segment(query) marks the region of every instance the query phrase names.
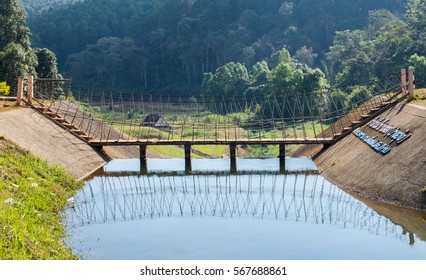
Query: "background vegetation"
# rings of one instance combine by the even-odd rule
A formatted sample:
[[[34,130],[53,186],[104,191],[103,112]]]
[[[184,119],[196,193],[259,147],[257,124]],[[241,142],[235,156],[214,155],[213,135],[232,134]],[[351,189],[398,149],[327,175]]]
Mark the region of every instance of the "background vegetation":
[[[346,0],[297,0],[293,1],[273,0],[260,1],[254,0],[177,0],[88,0],[65,7],[47,10],[40,14],[32,16],[29,21],[35,46],[51,48],[57,55],[61,71],[74,78],[74,83],[84,86],[111,88],[182,94],[198,94],[206,72],[215,73],[217,69],[230,62],[242,64],[248,69],[265,60],[271,70],[277,66],[270,58],[273,54],[284,48],[297,60],[313,69],[320,68],[331,83],[350,84],[357,83],[366,78],[381,77],[398,70],[416,50],[410,45],[412,36],[406,11],[406,1],[394,0],[375,1],[363,0],[350,1]],[[372,37],[381,36],[379,42],[369,43]],[[369,12],[378,10],[380,14],[373,15]],[[413,7],[416,1],[411,1],[408,8]],[[356,72],[363,68],[367,74]],[[351,39],[350,43],[346,45],[344,40]],[[379,61],[375,58],[379,52]]]
[[[421,72],[425,50],[426,4],[420,0],[403,1],[399,0],[372,1],[366,0],[292,0],[214,0],[62,0],[38,1],[21,0],[28,16],[28,24],[32,32],[32,44],[41,49],[47,48],[56,54],[60,71],[73,79],[74,85],[89,87],[157,93],[199,95],[204,81],[208,82],[211,77],[227,75],[231,77],[229,81],[218,78],[210,86],[235,95],[235,91],[247,93],[263,91],[270,92],[277,89],[273,75],[288,75],[285,87],[278,82],[281,91],[298,91],[311,90],[316,87],[300,87],[299,73],[313,73],[316,78],[323,75],[327,83],[321,83],[322,87],[333,86],[343,88],[346,94],[352,94],[345,88],[397,74],[400,68],[415,66]],[[57,62],[51,54],[48,61],[41,59],[30,51],[29,34],[23,15],[16,6],[17,0],[0,0],[6,3],[15,3],[13,10],[2,10],[3,17],[15,17],[13,26],[22,34],[19,41],[9,40],[0,44],[0,65],[7,65],[8,70],[0,69],[0,80],[8,80],[8,73],[37,73],[36,65],[49,61],[51,69]],[[276,60],[278,53],[285,49],[292,57],[285,67],[277,65],[284,60]],[[424,75],[418,75],[417,82],[422,83]]]
[[[0,0],[0,82],[5,82],[9,85],[15,85],[17,77],[32,74],[42,78],[60,78],[57,68],[56,57],[54,53],[47,49],[32,48],[30,38],[31,33],[29,29],[26,25],[26,18],[19,1],[15,0]]]

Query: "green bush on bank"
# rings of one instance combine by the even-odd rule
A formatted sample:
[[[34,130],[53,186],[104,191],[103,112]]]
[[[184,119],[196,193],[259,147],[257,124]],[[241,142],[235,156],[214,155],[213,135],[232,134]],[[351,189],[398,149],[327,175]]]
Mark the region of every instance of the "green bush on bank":
[[[35,157],[27,151],[21,149],[6,140],[0,140],[0,259],[25,260],[36,259],[40,260],[51,259],[73,259],[77,258],[65,244],[65,230],[63,226],[61,213],[65,209],[68,198],[74,194],[77,189],[81,187],[81,183],[77,181],[58,166],[50,166],[44,161]]]

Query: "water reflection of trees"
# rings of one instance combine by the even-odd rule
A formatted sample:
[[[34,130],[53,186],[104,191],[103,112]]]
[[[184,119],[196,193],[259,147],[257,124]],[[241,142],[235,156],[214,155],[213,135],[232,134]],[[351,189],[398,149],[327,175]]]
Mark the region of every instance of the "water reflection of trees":
[[[405,240],[401,229],[385,217],[326,181],[321,176],[309,175],[282,175],[276,174],[222,175],[160,176],[97,177],[88,183],[86,187],[76,198],[76,203],[69,211],[69,219],[72,225],[88,225],[86,224],[173,217],[204,216],[209,217],[270,219],[311,223],[335,225],[339,227],[365,230],[378,235],[392,235]]]

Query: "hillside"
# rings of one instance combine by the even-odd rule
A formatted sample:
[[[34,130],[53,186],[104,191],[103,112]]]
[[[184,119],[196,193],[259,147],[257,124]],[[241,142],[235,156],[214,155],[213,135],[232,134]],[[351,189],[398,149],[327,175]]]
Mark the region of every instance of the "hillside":
[[[61,71],[72,78],[77,85],[125,89],[136,89],[154,92],[159,91],[187,93],[196,93],[199,89],[205,73],[212,72],[230,61],[242,63],[249,67],[262,60],[268,60],[271,55],[282,48],[286,48],[299,59],[313,67],[320,67],[334,75],[326,56],[334,40],[336,31],[359,29],[365,29],[371,20],[368,15],[370,11],[385,9],[398,16],[405,13],[405,2],[398,0],[372,1],[366,0],[349,1],[345,0],[328,0],[324,1],[308,0],[287,1],[279,0],[221,0],[215,1],[193,0],[91,0],[68,6],[63,9],[53,9],[29,18],[29,26],[33,35],[32,40],[35,47],[47,47],[56,53]]]

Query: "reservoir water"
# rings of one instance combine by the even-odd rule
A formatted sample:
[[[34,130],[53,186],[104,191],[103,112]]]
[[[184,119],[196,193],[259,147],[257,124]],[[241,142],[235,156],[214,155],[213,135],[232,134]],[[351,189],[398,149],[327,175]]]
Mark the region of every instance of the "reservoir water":
[[[86,182],[85,186],[76,196],[65,214],[65,222],[68,229],[69,244],[82,259],[147,260],[228,260],[232,259],[251,260],[277,259],[316,260],[426,259],[426,213],[404,209],[355,198],[322,178],[312,160],[304,158],[287,158],[286,163],[286,173],[279,173],[279,159],[237,159],[238,172],[229,174],[229,159],[193,159],[191,173],[185,172],[184,159],[151,159],[147,161],[148,170],[141,174],[139,160],[114,160]]]

